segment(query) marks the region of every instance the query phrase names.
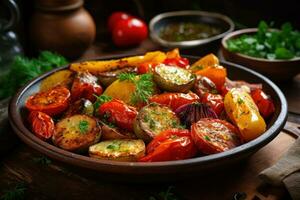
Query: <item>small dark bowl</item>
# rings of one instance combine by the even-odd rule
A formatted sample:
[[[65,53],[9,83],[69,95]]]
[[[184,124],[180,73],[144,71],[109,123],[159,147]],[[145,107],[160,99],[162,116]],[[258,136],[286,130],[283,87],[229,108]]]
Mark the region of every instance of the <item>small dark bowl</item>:
[[[163,181],[167,181],[178,180],[184,178],[204,175],[210,172],[214,173],[219,170],[224,170],[225,167],[238,166],[242,160],[246,158],[264,146],[277,136],[286,122],[287,114],[287,104],[284,96],[280,90],[275,84],[265,77],[253,71],[241,66],[226,62],[220,63],[226,67],[230,78],[233,79],[240,79],[254,83],[262,83],[265,91],[272,96],[275,104],[275,112],[273,116],[268,122],[268,126],[266,132],[259,137],[249,142],[228,151],[216,154],[189,159],[176,161],[156,162],[151,163],[125,162],[102,160],[70,152],[57,147],[36,137],[26,125],[26,113],[24,106],[26,99],[31,95],[38,92],[41,81],[50,75],[57,71],[67,68],[69,66],[64,66],[53,70],[35,79],[19,90],[16,95],[12,98],[9,108],[9,117],[11,125],[18,136],[27,144],[31,147],[52,158],[68,164],[74,167],[85,174],[89,174],[114,181],[140,182]],[[195,62],[199,58],[190,56],[186,56],[191,62]],[[104,57],[100,59],[116,59],[124,56],[117,56],[115,57]]]
[[[183,53],[195,55],[204,55],[212,52],[216,53],[219,47],[221,38],[234,30],[234,24],[230,18],[224,15],[217,13],[208,12],[200,11],[176,11],[172,12],[168,12],[160,14],[151,19],[149,26],[150,31],[150,35],[153,41],[166,48],[166,49],[179,48],[181,49]],[[175,22],[196,22],[203,23],[220,28],[222,29],[222,33],[205,39],[201,39],[188,41],[175,42],[171,41],[167,41],[163,39],[159,36],[160,29],[166,25]]]
[[[265,75],[269,78],[274,81],[285,81],[290,80],[300,72],[300,57],[295,58],[288,60],[270,60],[261,58],[257,58],[238,53],[231,52],[226,48],[227,46],[226,42],[230,39],[237,38],[244,34],[253,34],[257,32],[257,28],[250,28],[248,29],[244,29],[233,32],[225,36],[222,40],[222,45],[221,47],[224,58],[229,61],[232,62],[243,65],[250,68],[255,71],[256,71]]]

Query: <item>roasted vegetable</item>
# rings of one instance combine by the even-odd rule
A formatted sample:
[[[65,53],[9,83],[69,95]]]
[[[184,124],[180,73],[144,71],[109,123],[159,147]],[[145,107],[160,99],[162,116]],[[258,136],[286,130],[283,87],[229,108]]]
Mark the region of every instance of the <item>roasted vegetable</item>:
[[[70,88],[72,84],[74,77],[74,73],[70,70],[60,70],[62,71],[58,71],[44,79],[41,83],[40,87],[40,91],[46,91],[60,85],[61,86],[63,86],[67,88]]]
[[[89,155],[96,158],[108,160],[125,161],[132,162],[136,161],[143,156],[144,156],[145,152],[145,143],[141,140],[134,140],[125,139],[121,140],[110,140],[104,141],[89,147]]]
[[[64,115],[65,117],[69,117],[76,114],[83,114],[91,116],[93,116],[94,112],[94,107],[91,101],[87,99],[81,99],[74,102],[75,103],[70,104],[69,108],[67,110]]]
[[[36,111],[31,111],[29,115],[29,122],[31,126],[31,130],[33,131],[36,136],[43,140],[47,140],[53,136],[55,126],[53,121],[51,117],[48,115],[42,112]]]
[[[222,96],[225,96],[229,90],[231,90],[233,88],[240,88],[244,90],[249,93],[253,91],[254,90],[258,89],[262,89],[262,84],[258,83],[250,83],[243,81],[239,80],[235,81],[231,80],[228,78],[226,78],[225,83],[223,87],[221,92]]]
[[[193,87],[193,91],[200,97],[202,97],[207,93],[217,94],[218,92],[218,91],[215,84],[209,78],[202,76],[198,75]]]
[[[165,105],[172,109],[174,111],[179,107],[183,105],[191,103],[200,101],[199,97],[194,93],[190,92],[186,94],[184,93],[164,93],[155,95],[149,98],[149,102],[153,103],[158,103],[162,105]]]
[[[103,90],[101,86],[97,83],[97,77],[93,75],[86,71],[87,72],[78,72],[73,82],[72,89],[71,87],[72,100],[73,102],[80,99],[80,98],[84,98],[94,102],[96,99],[95,95],[99,95],[102,94]]]
[[[162,132],[151,141],[147,146],[147,155],[138,160],[141,162],[149,162],[162,161],[179,160],[191,158],[195,156],[197,152],[197,148],[192,140],[191,135],[189,131],[185,129],[171,129]]]
[[[215,55],[211,53],[212,54],[209,54],[199,59],[199,60],[192,64],[192,67],[191,65],[190,70],[192,70],[194,72],[201,70],[207,67],[214,66],[218,66],[219,64],[219,60]]]
[[[43,112],[51,116],[54,116],[60,114],[65,110],[68,108],[70,100],[70,92],[67,88],[60,86],[58,86],[54,88],[44,92],[40,92],[33,95],[28,98],[25,104],[25,106],[28,110],[33,111],[38,111]]]
[[[175,112],[180,119],[182,123],[183,124],[187,127],[189,127],[194,123],[195,123],[201,119],[202,118],[213,118],[217,119],[218,117],[217,115],[212,108],[211,108],[206,104],[196,102],[192,103],[183,105],[178,108],[177,108]]]
[[[258,109],[250,95],[246,92],[240,89],[233,88],[225,95],[224,102],[226,112],[230,119],[239,129],[241,136],[244,141],[248,141],[252,140],[256,138],[266,131],[266,124],[264,120],[261,116]]]
[[[204,118],[205,119],[200,119],[197,123],[193,124],[191,128],[191,135],[195,143],[200,151],[205,154],[211,154],[223,152],[233,148],[241,144],[239,136],[238,129],[228,122],[223,120],[216,119],[212,119]]]
[[[196,78],[196,76],[187,70],[179,67],[163,65],[163,64],[155,67],[154,72],[154,77],[153,75],[154,80],[161,89],[171,92],[181,92],[185,93],[189,91],[192,87]]]
[[[201,99],[201,102],[206,104],[212,108],[215,113],[220,117],[224,110],[224,100],[223,96],[219,94],[205,93]]]
[[[95,118],[85,115],[73,115],[73,116],[65,118],[59,121],[55,126],[55,130],[52,139],[53,143],[63,149],[71,151],[75,151],[77,152],[87,150],[89,146],[93,145],[99,141],[101,134],[101,129],[97,122]]]
[[[112,124],[108,124],[102,123],[102,135],[101,140],[106,140],[123,139],[135,139],[137,138],[135,134],[133,132],[122,129],[117,127]]]
[[[138,138],[142,139],[143,140],[147,143],[149,142],[156,136],[161,132],[167,130],[167,129],[176,128],[180,127],[180,122],[178,118],[174,112],[169,108],[165,106],[154,103],[151,103],[140,110],[134,122],[134,131]]]
[[[275,107],[273,102],[271,98],[265,93],[260,89],[256,89],[251,91],[251,96],[258,108],[261,115],[266,119],[270,117],[275,111]]]
[[[101,84],[106,87],[108,86],[118,79],[118,76],[122,73],[137,73],[137,68],[135,67],[128,67],[124,68],[111,71],[106,72],[102,72],[98,74],[98,79]]]
[[[135,56],[114,60],[94,61],[87,61],[79,63],[73,63],[70,65],[70,69],[74,71],[88,71],[93,74],[97,75],[102,72],[105,72],[123,68],[126,67],[138,67],[141,63],[148,62],[156,62],[160,63],[164,61],[166,57],[165,53],[158,51],[152,51],[154,52],[149,52],[142,56]]]

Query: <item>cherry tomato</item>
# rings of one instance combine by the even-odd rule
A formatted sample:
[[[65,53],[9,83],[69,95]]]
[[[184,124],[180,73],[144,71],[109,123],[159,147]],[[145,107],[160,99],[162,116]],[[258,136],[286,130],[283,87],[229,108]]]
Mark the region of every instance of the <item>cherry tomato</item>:
[[[31,125],[32,130],[36,136],[43,140],[47,140],[47,139],[51,138],[54,132],[55,126],[53,121],[51,117],[48,115],[42,112],[36,111],[32,111],[29,115],[29,121]]]
[[[70,92],[67,88],[60,86],[58,86],[54,88],[45,92],[40,92],[29,97],[26,102],[25,107],[30,111],[39,111],[49,115],[52,116],[60,114],[65,110],[68,108],[70,100]]]
[[[205,154],[212,154],[226,151],[235,147],[241,144],[241,141],[239,137],[239,133],[237,128],[228,122],[223,120],[217,119],[204,118],[195,123],[191,127],[191,135],[193,140],[200,151]]]
[[[218,91],[222,91],[221,90],[224,85],[227,74],[226,69],[224,67],[220,66],[210,66],[196,72],[194,73],[197,75],[199,75],[204,76],[208,78],[213,82],[214,82]]]
[[[159,66],[159,63],[151,62],[145,62],[139,65],[137,71],[138,69],[138,74],[142,74],[149,73],[153,72],[153,71],[158,64]]]
[[[91,74],[87,72],[79,72],[73,82],[72,89],[71,87],[72,100],[73,102],[83,98],[87,99],[93,102],[96,100],[96,97],[93,95],[97,95],[98,96],[102,94],[103,90],[101,86],[97,83],[97,78]]]
[[[217,94],[218,92],[217,88],[216,90],[216,86],[209,78],[202,76],[197,76],[197,80],[195,81],[194,88],[194,92],[200,97],[202,97],[207,93]]]
[[[129,13],[124,12],[116,11],[118,12],[114,12],[109,16],[108,21],[108,27],[110,32],[112,32],[114,27],[118,21],[123,20],[129,19],[133,17],[128,14]]]
[[[189,158],[194,157],[197,153],[197,148],[192,140],[189,130],[171,129],[162,132],[157,136],[148,144],[147,149],[147,155],[141,158],[139,161],[144,162],[167,161],[174,160],[180,160]]]
[[[227,78],[226,77],[225,83],[221,90],[222,97],[223,96],[225,96],[229,90],[231,90],[233,88],[240,88],[244,87],[249,88],[250,91],[248,92],[258,89],[262,89],[262,84],[251,84],[247,82],[243,81],[233,81]]]
[[[204,103],[208,104],[215,112],[218,116],[220,116],[224,109],[224,103],[223,99],[224,99],[222,95],[209,93],[205,93],[201,99],[201,102]]]
[[[256,89],[251,92],[251,95],[254,101],[258,108],[260,113],[265,119],[271,116],[275,111],[275,107],[273,102],[269,97],[269,96],[264,93],[261,89]]]
[[[174,66],[174,65],[179,67],[187,69],[189,66],[189,60],[186,58],[178,57],[180,58],[167,58],[162,62],[166,65]]]
[[[128,19],[118,21],[113,29],[112,36],[113,41],[115,45],[122,47],[135,45],[139,44],[148,37],[148,28],[146,24],[141,20],[136,18],[130,18]]]
[[[137,114],[137,110],[134,107],[126,105],[125,103],[119,100],[112,100],[101,105],[98,110],[98,113],[101,118],[109,123],[112,123],[116,125],[120,128],[121,128],[125,129],[129,131],[133,131],[133,122]]]
[[[191,93],[191,92],[186,94],[184,93],[166,93],[155,95],[149,98],[149,102],[155,102],[160,104],[165,105],[169,107],[174,111],[179,107],[186,104],[195,102],[200,101],[200,99],[195,93]]]

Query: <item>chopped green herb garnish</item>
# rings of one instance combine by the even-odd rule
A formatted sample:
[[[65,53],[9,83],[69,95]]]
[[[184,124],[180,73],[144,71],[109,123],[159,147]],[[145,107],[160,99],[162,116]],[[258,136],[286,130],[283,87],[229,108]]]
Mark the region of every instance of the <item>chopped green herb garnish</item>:
[[[237,100],[238,104],[243,104],[244,102],[244,100],[243,99],[239,97]]]
[[[120,143],[119,142],[115,142],[114,140],[114,142],[106,147],[106,148],[111,150],[116,151],[120,149]]]
[[[38,163],[42,165],[48,165],[52,163],[52,162],[48,157],[44,156],[39,156],[41,157],[35,157],[31,160],[33,160],[33,162]]]
[[[205,140],[210,141],[211,141],[210,137],[206,135],[204,137]]]
[[[144,122],[148,122],[149,120],[149,116],[147,115],[145,115],[143,119],[144,119]]]
[[[196,65],[198,66],[194,66],[190,68],[192,71],[197,71],[202,70],[205,68],[201,65]]]
[[[211,92],[213,94],[218,94],[219,93],[217,89],[212,89]]]
[[[20,200],[25,199],[25,194],[26,188],[25,183],[18,183],[15,187],[9,190],[5,191],[4,192],[2,196],[1,195],[0,200]]]
[[[227,48],[229,51],[241,53],[249,56],[261,58],[265,58],[270,60],[279,59],[290,59],[300,56],[300,31],[294,30],[290,23],[286,23],[282,25],[280,30],[272,29],[272,26],[263,21],[261,21],[258,26],[258,33],[250,35],[245,34],[237,38],[227,40]]]
[[[154,84],[152,78],[152,74],[144,74],[137,76],[136,74],[132,73],[123,73],[118,76],[118,77],[120,81],[124,81],[126,80],[130,81],[134,83],[136,88],[134,92],[131,97],[131,103],[135,105],[139,103],[141,103],[148,102],[148,98],[153,95],[154,89]]]
[[[178,122],[175,120],[174,119],[171,123],[172,128],[175,128],[179,126]]]
[[[85,133],[87,132],[89,128],[89,124],[88,121],[84,120],[83,120],[79,122],[79,127],[80,133],[84,134]]]
[[[154,130],[155,128],[156,123],[155,122],[153,119],[150,119],[150,121],[149,126],[151,130]]]
[[[103,118],[105,121],[106,122],[111,116],[112,115],[108,112],[105,112],[103,116]]]
[[[98,95],[94,95],[96,98],[96,102],[95,100],[94,106],[95,110],[99,110],[97,109],[103,104],[112,100],[112,97],[108,96],[103,94],[104,95],[96,96]]]

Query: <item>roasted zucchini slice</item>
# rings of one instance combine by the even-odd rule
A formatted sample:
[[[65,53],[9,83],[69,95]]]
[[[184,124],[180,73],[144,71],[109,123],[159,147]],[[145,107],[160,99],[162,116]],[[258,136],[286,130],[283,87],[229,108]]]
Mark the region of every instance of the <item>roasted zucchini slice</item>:
[[[145,152],[145,143],[141,140],[125,139],[121,139],[123,140],[111,140],[103,141],[99,143],[89,147],[89,155],[96,158],[108,160],[127,161],[132,162],[136,161],[143,156],[144,156]]]
[[[88,149],[88,147],[98,142],[100,138],[101,134],[101,129],[96,119],[92,117],[85,115],[72,115],[74,116],[64,118],[55,125],[55,130],[52,139],[53,143],[57,146],[63,149],[71,151],[84,151]]]
[[[180,126],[180,121],[176,115],[169,107],[165,106],[155,103],[151,103],[140,110],[134,122],[134,131],[137,137],[141,139],[147,143],[149,142],[157,135],[161,132],[172,128],[179,128]]]
[[[161,89],[172,92],[181,92],[185,93],[189,91],[192,87],[196,79],[196,77],[194,74],[187,70],[179,67],[173,66],[168,66],[162,64],[156,67],[155,67],[153,79]]]

